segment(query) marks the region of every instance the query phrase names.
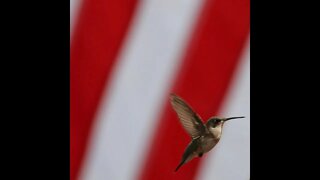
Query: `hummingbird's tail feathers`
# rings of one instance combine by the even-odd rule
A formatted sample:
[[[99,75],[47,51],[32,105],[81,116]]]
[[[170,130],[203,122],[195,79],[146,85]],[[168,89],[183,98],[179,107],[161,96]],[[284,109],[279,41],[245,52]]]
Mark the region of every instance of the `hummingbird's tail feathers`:
[[[181,161],[179,165],[176,167],[175,172],[177,172],[180,167],[184,164],[184,161]]]

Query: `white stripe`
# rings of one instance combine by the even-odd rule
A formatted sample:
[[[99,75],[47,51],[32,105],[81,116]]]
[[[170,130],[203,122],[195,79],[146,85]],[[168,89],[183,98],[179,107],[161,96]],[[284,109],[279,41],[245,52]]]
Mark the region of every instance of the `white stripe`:
[[[223,133],[220,141],[215,148],[204,157],[204,161],[196,179],[205,180],[249,180],[250,176],[250,49],[248,44],[245,50],[245,56],[241,58],[240,63],[234,77],[232,86],[230,87],[230,91],[222,107],[221,116],[231,117],[232,116],[245,116],[245,118],[227,122],[224,126]]]
[[[91,180],[104,180],[108,179],[117,180],[128,180],[137,178],[138,173],[144,160],[149,143],[162,108],[164,104],[168,100],[166,95],[174,79],[176,72],[180,65],[180,59],[186,44],[201,5],[202,1],[188,0],[163,0],[159,1],[150,0],[146,1],[141,1],[137,10],[138,13],[133,22],[133,26],[115,67],[107,93],[103,99],[94,127],[94,132],[92,136],[88,155],[85,162],[80,179]]]
[[[73,32],[73,28],[76,20],[77,20],[78,14],[82,0],[70,0],[70,34],[74,33]]]

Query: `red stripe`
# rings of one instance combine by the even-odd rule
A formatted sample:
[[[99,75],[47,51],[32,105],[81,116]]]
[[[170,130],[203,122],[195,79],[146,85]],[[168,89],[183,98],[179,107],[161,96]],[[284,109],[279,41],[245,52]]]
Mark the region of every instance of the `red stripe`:
[[[137,2],[136,0],[84,0],[79,19],[74,32],[71,46],[70,89],[70,174],[71,180],[76,179],[86,150],[86,146],[91,127],[98,104],[105,86],[109,79],[110,73],[127,30]]]
[[[183,64],[177,78],[172,91],[186,100],[200,115],[205,121],[210,117],[217,114],[225,95],[233,73],[240,57],[241,52],[249,33],[249,0],[207,0],[186,53],[183,60]],[[181,167],[177,173],[173,172],[178,164],[186,146],[191,139],[183,129],[174,111],[170,105],[168,97],[168,102],[157,127],[157,130],[153,139],[147,159],[140,175],[139,178],[144,180],[171,179],[179,180],[194,179],[201,160],[197,158]],[[207,158],[205,154],[201,159]]]

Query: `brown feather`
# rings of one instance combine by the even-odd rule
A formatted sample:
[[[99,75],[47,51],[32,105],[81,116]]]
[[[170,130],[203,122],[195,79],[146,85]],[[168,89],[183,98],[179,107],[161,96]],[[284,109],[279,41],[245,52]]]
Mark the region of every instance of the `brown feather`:
[[[173,109],[174,109],[178,116],[180,121],[184,128],[192,138],[195,138],[201,136],[204,132],[205,134],[205,127],[199,115],[195,113],[189,105],[181,98],[174,94],[171,94],[170,98]]]

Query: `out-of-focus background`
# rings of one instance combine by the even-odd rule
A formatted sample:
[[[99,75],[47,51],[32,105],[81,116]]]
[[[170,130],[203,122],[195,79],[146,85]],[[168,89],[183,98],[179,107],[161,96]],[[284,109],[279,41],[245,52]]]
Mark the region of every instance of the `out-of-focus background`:
[[[126,180],[137,179],[150,180],[157,179],[242,180],[248,180],[250,176],[250,49],[249,39],[250,33],[250,0],[245,0],[70,0],[71,65],[70,74],[71,78],[70,151],[70,165],[71,180]],[[178,118],[169,103],[169,95],[172,91],[186,100],[205,122],[211,116],[243,116],[247,118],[227,122],[224,127],[222,138],[216,147],[201,158],[197,158],[182,166],[178,172],[174,172],[190,139],[179,122]]]

